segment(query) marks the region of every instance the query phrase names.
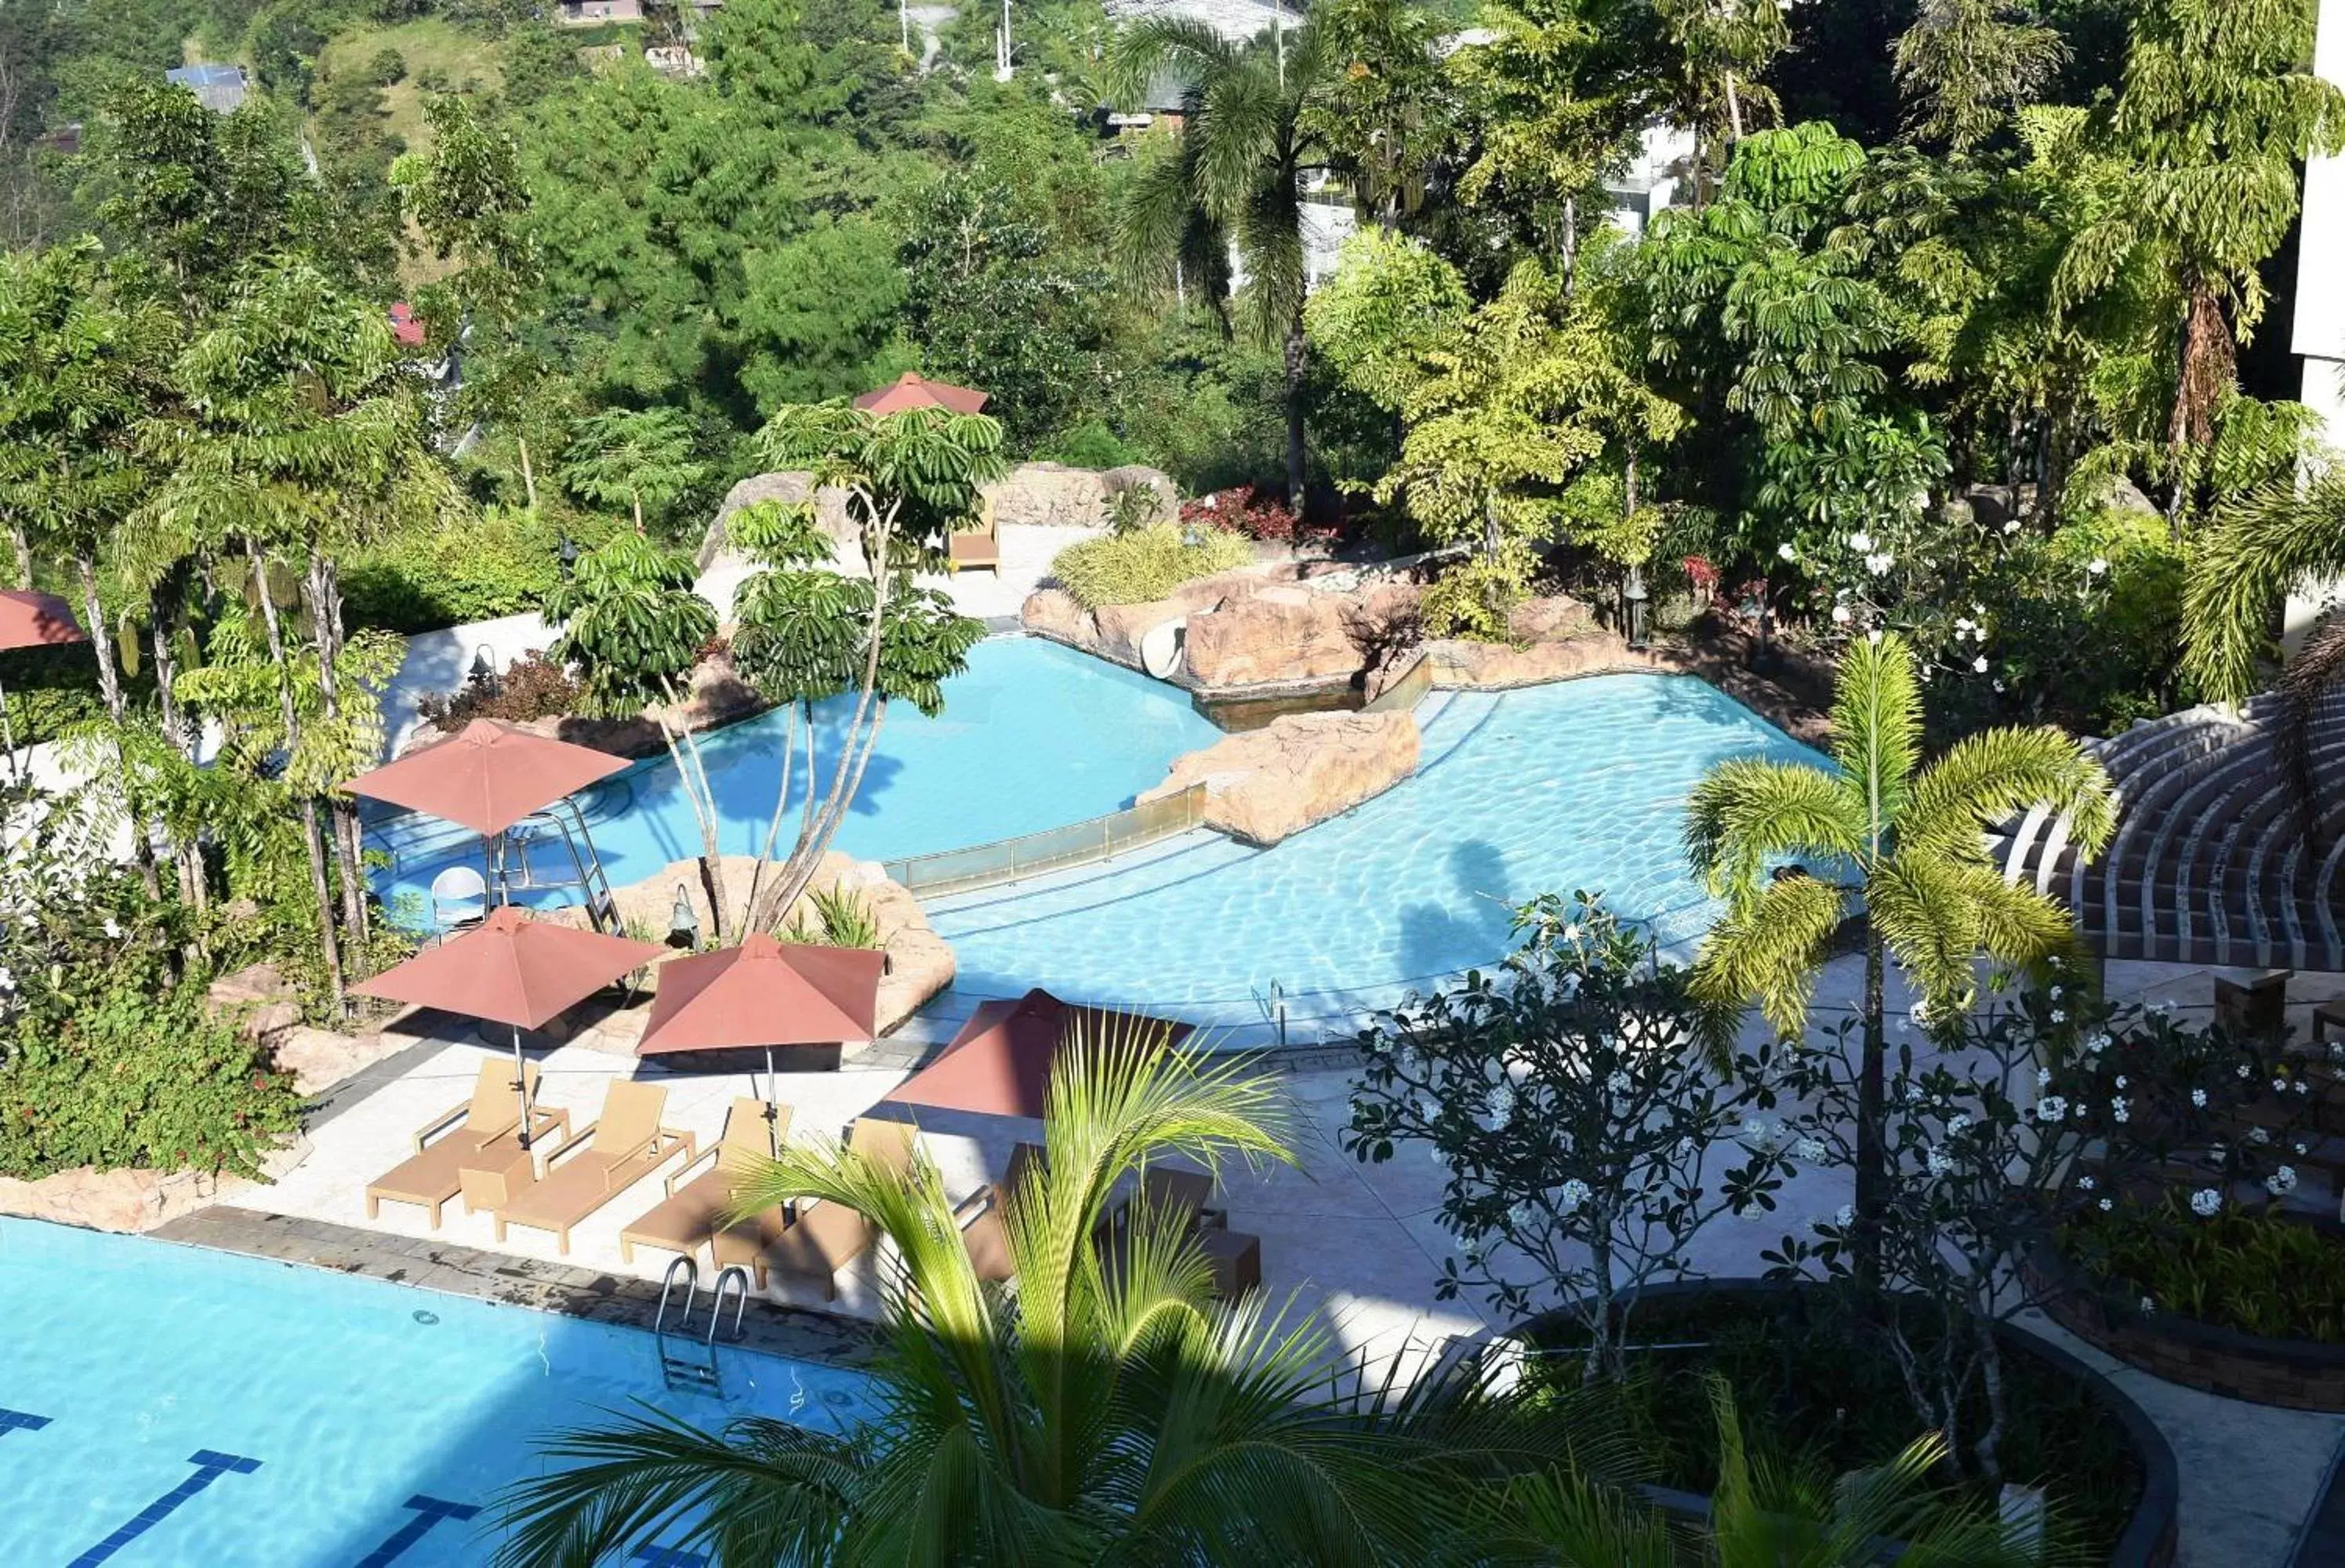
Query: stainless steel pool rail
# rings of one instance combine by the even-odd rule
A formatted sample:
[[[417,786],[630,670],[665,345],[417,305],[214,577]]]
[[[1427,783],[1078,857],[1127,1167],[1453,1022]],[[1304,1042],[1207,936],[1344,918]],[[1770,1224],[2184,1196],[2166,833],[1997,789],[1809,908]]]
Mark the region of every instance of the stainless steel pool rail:
[[[1052,870],[1095,863],[1194,828],[1203,821],[1208,794],[1202,780],[1172,794],[1113,813],[1034,834],[931,855],[890,860],[883,864],[887,877],[917,895],[938,895],[973,890]]]
[[[732,1338],[737,1342],[743,1336],[743,1320],[750,1286],[746,1272],[736,1264],[720,1270],[714,1285],[706,1333],[695,1338],[692,1322],[698,1288],[696,1261],[688,1254],[675,1258],[665,1272],[655,1320],[655,1340],[665,1386],[672,1390],[682,1386],[725,1397],[716,1341],[729,1290],[735,1309]],[[667,1320],[672,1306],[678,1306],[676,1329],[669,1330]],[[675,1293],[679,1282],[682,1286],[680,1307]],[[671,1336],[679,1348],[671,1350]]]

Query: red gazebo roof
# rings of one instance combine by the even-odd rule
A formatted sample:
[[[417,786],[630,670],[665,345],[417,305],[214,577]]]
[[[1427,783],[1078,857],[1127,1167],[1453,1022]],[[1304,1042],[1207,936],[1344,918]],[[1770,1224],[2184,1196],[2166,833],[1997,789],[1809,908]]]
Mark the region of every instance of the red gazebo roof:
[[[855,408],[884,415],[921,408],[941,408],[956,413],[973,414],[980,411],[990,398],[987,392],[928,379],[915,371],[906,371],[892,385],[860,395],[854,401]]]
[[[58,596],[28,590],[0,590],[0,649],[12,650],[31,647],[84,642],[89,641],[66,601]]]
[[[1105,1008],[1068,1004],[1038,987],[1020,998],[983,1002],[940,1055],[887,1098],[891,1102],[983,1114],[1042,1118],[1051,1071],[1062,1045],[1071,1037],[1092,1042],[1115,1039],[1136,1028],[1161,1028],[1165,1044],[1175,1044],[1193,1031],[1188,1024]]]

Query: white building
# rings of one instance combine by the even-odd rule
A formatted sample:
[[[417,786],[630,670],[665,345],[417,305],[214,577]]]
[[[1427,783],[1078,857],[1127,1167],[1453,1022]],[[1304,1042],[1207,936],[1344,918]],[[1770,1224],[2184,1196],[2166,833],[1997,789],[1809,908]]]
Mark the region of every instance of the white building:
[[[2345,452],[2345,159],[2320,157],[2310,160],[2305,177],[2292,349],[2302,359],[2301,401],[2324,418],[2329,444]],[[2345,0],[2320,0],[2314,65],[2319,76],[2345,86]],[[2284,622],[2291,641],[2301,634],[2323,611],[2345,599],[2345,583],[2332,583],[2309,596],[2291,597]]]

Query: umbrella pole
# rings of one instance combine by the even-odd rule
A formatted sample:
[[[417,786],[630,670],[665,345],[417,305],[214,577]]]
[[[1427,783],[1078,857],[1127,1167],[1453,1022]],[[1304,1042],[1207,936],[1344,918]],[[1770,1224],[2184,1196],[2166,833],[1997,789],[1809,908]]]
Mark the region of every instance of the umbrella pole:
[[[777,1125],[777,1083],[774,1065],[773,1047],[769,1044],[765,1047],[767,1089],[763,1115],[767,1124],[770,1155],[778,1159],[779,1145]]]
[[[521,1113],[519,1141],[525,1151],[531,1145],[531,1109],[527,1089],[526,1065],[520,1026],[516,1024],[511,1027],[515,1066],[515,1077],[513,1086],[516,1091]]]

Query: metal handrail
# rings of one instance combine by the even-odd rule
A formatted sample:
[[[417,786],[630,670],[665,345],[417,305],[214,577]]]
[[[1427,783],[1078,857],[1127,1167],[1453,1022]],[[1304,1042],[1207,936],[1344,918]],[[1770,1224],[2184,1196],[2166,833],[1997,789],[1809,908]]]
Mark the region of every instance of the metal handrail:
[[[743,1323],[750,1286],[746,1271],[738,1264],[726,1267],[719,1272],[714,1290],[712,1310],[706,1338],[713,1368],[716,1340],[722,1318],[722,1310],[728,1287],[733,1290],[736,1307],[735,1325],[732,1338],[737,1342],[745,1336]]]
[[[885,862],[887,877],[913,893],[938,895],[973,890],[1051,870],[1091,864],[1191,829],[1202,824],[1209,791],[1201,780],[1175,793],[1111,814],[1041,832],[959,849]]]
[[[654,1329],[655,1340],[664,1340],[665,1319],[679,1270],[684,1277],[685,1293],[679,1331],[687,1330],[692,1304],[696,1295],[697,1269],[694,1258],[686,1253],[673,1259],[665,1273]]]

